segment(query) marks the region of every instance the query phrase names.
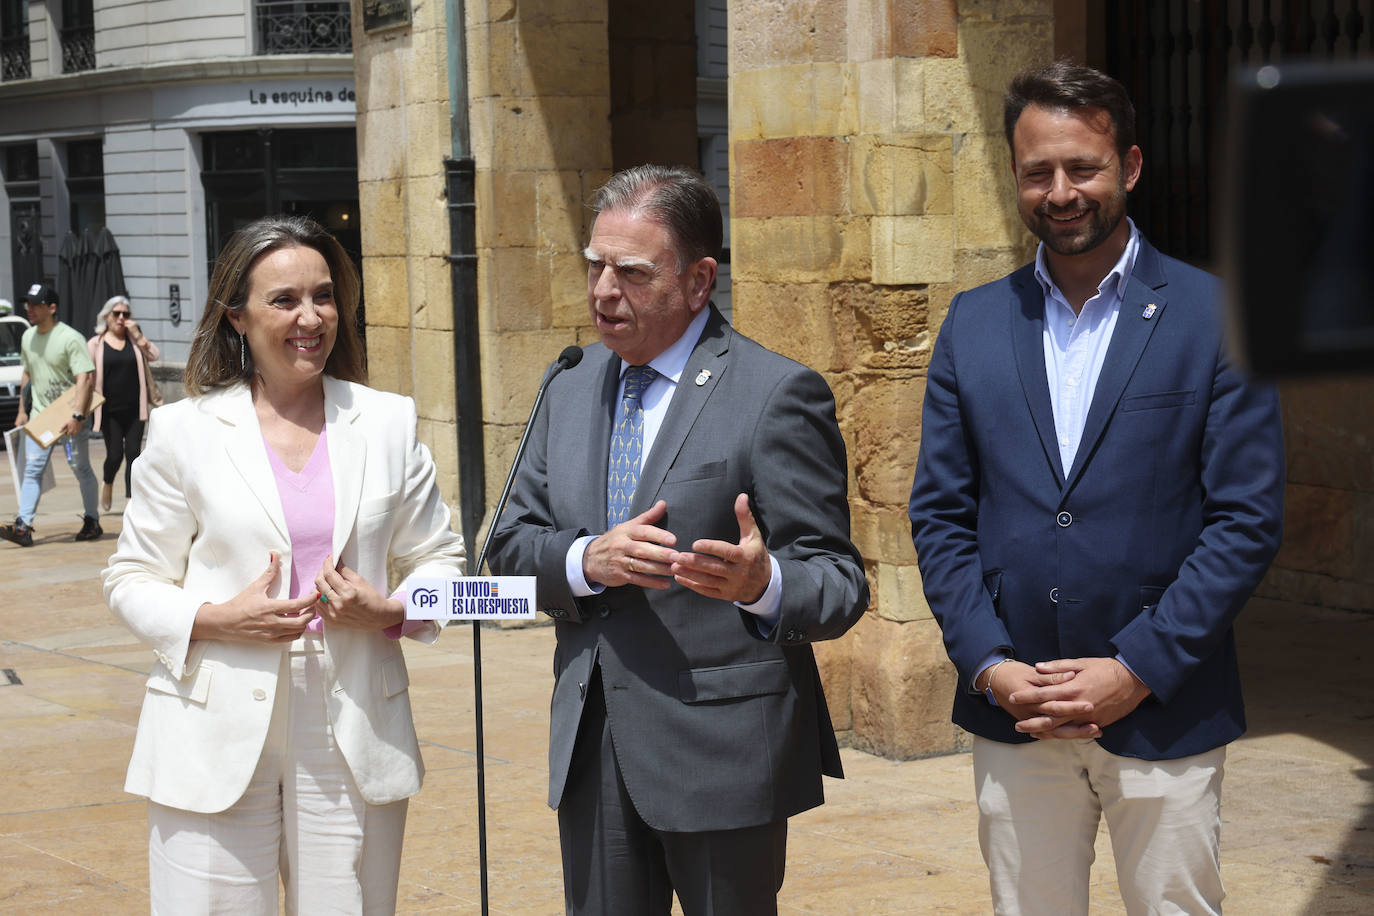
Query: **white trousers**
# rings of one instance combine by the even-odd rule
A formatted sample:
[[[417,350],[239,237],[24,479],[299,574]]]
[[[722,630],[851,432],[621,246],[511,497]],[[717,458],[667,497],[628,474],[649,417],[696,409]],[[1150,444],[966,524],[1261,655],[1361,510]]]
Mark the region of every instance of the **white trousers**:
[[[283,668],[268,735],[259,764],[244,795],[226,811],[202,815],[149,802],[150,899],[153,916],[275,916],[280,878],[288,914],[394,914],[408,800],[380,806],[367,805],[359,793],[346,763],[334,740],[325,705],[325,684],[319,640],[299,640],[283,658]]]
[[[1106,816],[1123,901],[1130,916],[1220,914],[1224,893],[1220,873],[1220,794],[1226,748],[1175,760],[1149,761],[1112,755],[1092,740],[1044,740],[1018,745],[974,738],[973,759],[978,803],[980,845],[989,870],[995,914],[1002,916],[1084,916],[1088,913],[1089,875],[1100,817]]]

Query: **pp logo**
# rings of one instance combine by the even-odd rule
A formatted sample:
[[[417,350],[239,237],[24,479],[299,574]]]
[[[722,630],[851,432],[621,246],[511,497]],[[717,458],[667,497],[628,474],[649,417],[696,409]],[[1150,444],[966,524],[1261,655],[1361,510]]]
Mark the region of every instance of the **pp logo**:
[[[414,590],[411,595],[411,601],[418,608],[431,608],[437,606],[439,602],[439,593],[437,589],[427,588],[420,587]]]

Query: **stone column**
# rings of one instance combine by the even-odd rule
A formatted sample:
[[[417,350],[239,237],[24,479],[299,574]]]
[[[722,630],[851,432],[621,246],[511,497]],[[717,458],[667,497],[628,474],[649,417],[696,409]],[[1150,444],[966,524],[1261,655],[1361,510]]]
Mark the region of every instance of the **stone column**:
[[[413,4],[411,25],[365,35],[361,11],[354,5],[353,27],[357,106],[358,171],[370,382],[374,387],[411,395],[415,399],[419,416],[419,435],[435,455],[441,491],[452,506],[458,499],[456,415],[453,392],[452,301],[448,261],[449,237],[444,160],[450,153],[450,137],[444,5]]]
[[[471,0],[467,3],[471,125],[477,170],[477,241],[479,252],[479,306],[489,509],[493,508],[545,367],[570,343],[588,344],[597,340],[587,314],[585,263],[581,255],[592,216],[585,203],[611,173],[610,97],[606,0],[519,4],[512,0]]]
[[[948,718],[955,676],[921,589],[906,508],[920,437],[920,411],[931,348],[952,294],[1002,275],[1025,261],[1033,250],[1017,216],[1001,122],[1001,97],[1010,76],[1026,65],[1053,57],[1052,0],[771,0],[737,0],[730,4],[730,118],[735,322],[744,332],[824,373],[835,392],[851,465],[850,493],[855,539],[865,558],[874,600],[869,612],[845,639],[816,646],[833,718],[856,748],[903,759],[959,749],[964,741]]]

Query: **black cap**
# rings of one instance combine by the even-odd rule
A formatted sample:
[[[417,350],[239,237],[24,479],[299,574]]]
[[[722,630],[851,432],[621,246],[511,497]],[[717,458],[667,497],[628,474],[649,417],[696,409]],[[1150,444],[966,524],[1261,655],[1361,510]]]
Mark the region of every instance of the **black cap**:
[[[58,297],[56,291],[51,287],[41,283],[35,283],[29,287],[24,296],[25,301],[45,305],[54,305],[58,303]]]

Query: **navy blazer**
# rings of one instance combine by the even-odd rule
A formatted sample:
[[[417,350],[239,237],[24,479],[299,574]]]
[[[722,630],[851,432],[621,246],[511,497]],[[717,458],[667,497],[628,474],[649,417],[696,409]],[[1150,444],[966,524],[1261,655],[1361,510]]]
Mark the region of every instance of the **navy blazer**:
[[[1232,624],[1280,546],[1285,473],[1278,399],[1272,388],[1245,380],[1226,357],[1218,313],[1222,293],[1217,278],[1159,253],[1143,237],[1078,450],[1067,478],[1061,469],[1043,352],[1044,296],[1031,264],[993,283],[956,295],[939,335],[929,369],[919,458],[909,509],[924,590],[959,676],[953,710],[954,723],[982,737],[1011,743],[1034,740],[1015,731],[1013,718],[971,689],[977,664],[999,647],[1025,663],[1064,658],[1122,656],[1153,693],[1134,712],[1104,729],[1099,743],[1112,754],[1166,760],[1214,749],[1240,736],[1245,727]]]

